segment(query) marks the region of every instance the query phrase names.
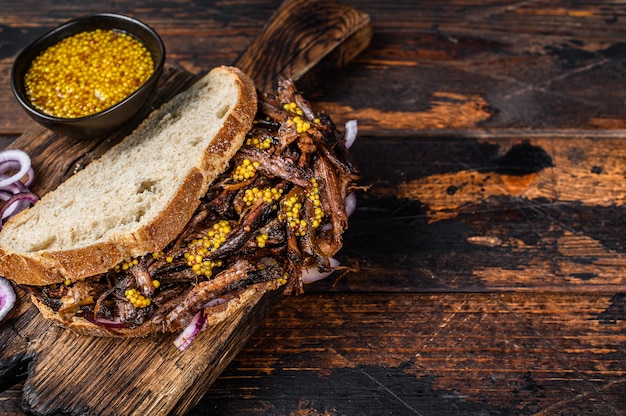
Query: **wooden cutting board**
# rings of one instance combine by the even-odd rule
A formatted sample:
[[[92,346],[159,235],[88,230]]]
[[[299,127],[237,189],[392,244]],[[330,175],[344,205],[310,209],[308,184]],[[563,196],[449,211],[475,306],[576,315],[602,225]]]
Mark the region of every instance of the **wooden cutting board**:
[[[22,398],[23,410],[38,415],[132,415],[183,414],[196,404],[223,370],[240,350],[281,295],[279,291],[257,296],[226,321],[203,332],[185,352],[180,352],[172,343],[177,334],[140,339],[120,339],[79,336],[50,324],[43,320],[24,292],[18,289],[19,302],[0,328],[0,385],[14,381],[18,375],[27,371]],[[301,89],[309,88],[345,65],[369,44],[372,32],[369,16],[354,9],[330,0],[286,0],[274,14],[261,33],[242,54],[235,64],[251,76],[261,91],[273,91],[279,74],[298,80]],[[119,141],[153,109],[194,82],[197,77],[180,69],[167,66],[151,103],[126,129],[101,140],[81,141],[58,135],[36,125],[17,139],[10,147],[22,149],[33,156],[33,164],[38,180],[32,189],[40,195],[45,194]]]

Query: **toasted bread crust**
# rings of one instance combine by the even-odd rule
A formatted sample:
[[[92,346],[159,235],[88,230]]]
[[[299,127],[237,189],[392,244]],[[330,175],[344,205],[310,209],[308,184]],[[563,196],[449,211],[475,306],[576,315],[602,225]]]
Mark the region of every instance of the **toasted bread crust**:
[[[73,317],[65,319],[34,296],[31,296],[31,300],[45,318],[57,325],[70,330],[80,335],[86,335],[100,337],[129,338],[136,337],[145,337],[159,333],[166,333],[163,326],[157,323],[147,322],[134,328],[113,328],[96,324],[88,320],[81,317]],[[240,309],[245,307],[257,296],[261,295],[267,291],[276,289],[276,282],[265,282],[253,285],[244,289],[226,303],[220,305],[205,309],[205,314],[207,325],[212,326],[219,324],[234,314]],[[173,331],[170,332],[180,332],[180,330]]]
[[[73,281],[105,272],[126,259],[162,249],[179,234],[189,220],[212,181],[227,168],[230,160],[243,143],[246,133],[250,130],[257,108],[256,90],[253,81],[237,68],[229,67],[220,67],[215,69],[197,83],[200,84],[215,71],[227,73],[236,80],[238,93],[237,104],[227,112],[221,127],[209,144],[197,167],[191,170],[180,184],[174,195],[161,212],[151,221],[141,225],[129,232],[112,233],[107,239],[65,250],[46,250],[20,251],[14,250],[10,244],[0,238],[0,273],[18,284],[41,286],[61,282],[67,279]],[[160,108],[156,110],[130,135],[119,146],[123,144],[139,132],[155,128],[179,106],[186,100],[193,99],[194,95],[185,92],[177,96]],[[29,210],[26,210],[7,223],[3,231],[18,223]],[[83,169],[67,181],[70,182],[75,177],[88,174]],[[50,198],[54,191],[42,197],[42,200]]]

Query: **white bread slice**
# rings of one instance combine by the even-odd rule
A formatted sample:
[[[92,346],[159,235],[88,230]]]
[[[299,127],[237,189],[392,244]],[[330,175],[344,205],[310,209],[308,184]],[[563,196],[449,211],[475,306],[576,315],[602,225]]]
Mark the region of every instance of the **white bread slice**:
[[[212,70],[188,90],[178,95],[155,111],[124,140],[48,194],[32,207],[22,212],[6,224],[0,233],[0,273],[19,284],[42,285],[82,278],[105,272],[127,258],[161,250],[181,231],[192,215],[212,181],[225,170],[250,129],[257,109],[257,96],[253,81],[237,68],[219,67]]]

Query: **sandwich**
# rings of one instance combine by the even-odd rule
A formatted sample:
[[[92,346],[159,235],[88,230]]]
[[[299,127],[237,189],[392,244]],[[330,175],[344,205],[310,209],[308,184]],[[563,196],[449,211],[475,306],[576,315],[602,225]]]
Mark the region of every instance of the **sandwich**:
[[[26,290],[45,318],[80,334],[114,337],[141,337],[159,333],[180,333],[176,343],[181,350],[191,343],[198,332],[225,319],[258,291],[281,290],[289,294],[301,294],[304,280],[327,276],[338,265],[333,257],[342,246],[342,235],[346,227],[358,170],[347,149],[345,138],[326,114],[315,112],[290,79],[280,79],[274,95],[258,93],[251,79],[235,67],[218,67],[149,115],[129,136],[8,222],[0,233],[0,273]]]

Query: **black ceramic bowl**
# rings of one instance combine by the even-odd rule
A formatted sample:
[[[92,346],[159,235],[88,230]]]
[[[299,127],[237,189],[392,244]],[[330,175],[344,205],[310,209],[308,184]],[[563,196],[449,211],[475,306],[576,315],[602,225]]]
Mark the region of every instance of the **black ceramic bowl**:
[[[14,61],[11,74],[11,85],[14,95],[27,113],[37,122],[53,131],[76,138],[92,138],[108,135],[130,120],[145,104],[152,92],[163,69],[165,58],[165,48],[163,42],[157,33],[147,25],[135,19],[126,16],[115,14],[95,14],[73,19],[43,35],[21,51]],[[114,29],[127,33],[144,44],[152,56],[155,67],[153,72],[143,85],[120,102],[98,113],[80,118],[61,118],[48,115],[38,110],[30,103],[25,91],[24,77],[29,68],[31,63],[38,55],[49,47],[65,38],[79,33],[97,29],[109,30]]]

